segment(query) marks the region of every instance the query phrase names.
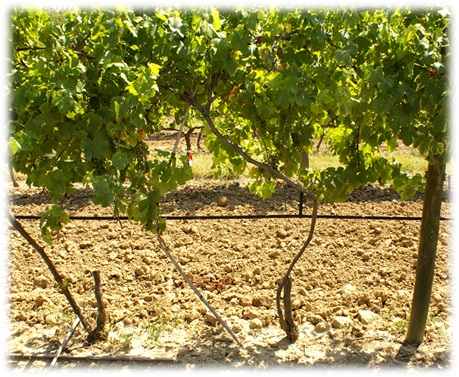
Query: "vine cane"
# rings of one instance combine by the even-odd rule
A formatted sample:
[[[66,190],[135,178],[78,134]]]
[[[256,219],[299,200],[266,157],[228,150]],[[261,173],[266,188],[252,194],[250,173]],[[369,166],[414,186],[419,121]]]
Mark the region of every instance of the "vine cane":
[[[291,187],[309,197],[313,202],[313,208],[309,230],[308,237],[301,249],[297,254],[290,264],[278,288],[276,298],[277,308],[281,326],[286,333],[289,339],[293,342],[297,340],[298,336],[298,331],[293,320],[290,297],[292,284],[291,273],[296,263],[302,256],[313,237],[317,217],[318,207],[318,201],[316,195],[310,191],[305,189],[301,184],[296,183],[275,169],[248,156],[242,149],[242,148],[231,141],[218,131],[210,115],[210,111],[212,103],[216,98],[213,94],[213,90],[218,80],[218,74],[208,87],[208,96],[205,109],[201,105],[193,96],[187,97],[182,96],[182,99],[197,109],[203,116],[212,132],[221,140],[242,156],[246,162],[250,163],[270,173],[274,176],[284,181]],[[284,292],[283,302],[285,311],[282,310],[281,299],[282,292]]]

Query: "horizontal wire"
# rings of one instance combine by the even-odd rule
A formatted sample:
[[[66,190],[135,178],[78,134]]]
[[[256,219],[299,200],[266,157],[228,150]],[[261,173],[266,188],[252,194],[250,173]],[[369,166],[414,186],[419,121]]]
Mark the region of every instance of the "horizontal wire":
[[[311,215],[299,214],[257,214],[253,215],[166,215],[160,217],[166,220],[243,220],[260,219],[305,218],[311,218]],[[372,220],[395,221],[422,221],[422,216],[398,216],[376,215],[334,215],[318,214],[316,218],[321,219],[354,220]],[[106,221],[131,220],[126,216],[121,216],[117,217],[109,216],[89,216],[69,215],[70,220],[83,221]],[[42,216],[36,215],[19,215],[19,214],[14,217],[19,220],[40,220]],[[440,221],[453,221],[454,219],[450,217],[440,217]]]
[[[68,355],[64,354],[59,356],[59,360],[64,361],[107,361],[148,362],[176,362],[178,358],[174,357],[170,357],[156,356],[149,357],[130,355],[86,355],[82,356],[74,355]],[[29,354],[15,353],[11,353],[6,355],[9,359],[17,360],[28,359],[35,359],[39,360],[44,359],[52,359],[56,356],[52,354]]]

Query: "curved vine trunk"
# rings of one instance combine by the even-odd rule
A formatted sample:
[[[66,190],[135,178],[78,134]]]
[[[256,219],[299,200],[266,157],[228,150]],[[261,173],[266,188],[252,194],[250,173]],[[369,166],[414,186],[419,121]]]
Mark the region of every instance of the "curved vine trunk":
[[[276,301],[280,324],[290,341],[295,342],[298,338],[298,330],[294,322],[291,307],[291,300],[290,296],[292,284],[291,273],[295,265],[304,253],[313,237],[317,217],[318,207],[318,201],[316,195],[310,191],[305,189],[302,185],[293,181],[272,167],[258,161],[247,155],[240,146],[232,142],[221,133],[217,129],[210,114],[210,109],[214,98],[212,95],[213,88],[217,81],[214,81],[208,88],[208,100],[205,108],[200,105],[193,96],[189,97],[182,97],[188,104],[193,106],[201,113],[212,132],[222,141],[236,151],[246,162],[250,163],[280,179],[299,192],[306,195],[312,200],[313,204],[311,219],[308,235],[301,249],[292,260],[277,289]],[[282,309],[281,299],[284,305]]]
[[[65,282],[65,280],[56,268],[54,264],[45,251],[29,234],[16,219],[12,212],[8,213],[9,220],[15,230],[17,230],[21,235],[38,253],[49,269],[62,293],[64,294],[72,309],[80,320],[84,328],[88,333],[88,341],[95,341],[101,333],[105,325],[106,319],[106,315],[102,297],[100,279],[100,275],[98,271],[93,271],[93,275],[95,283],[95,292],[98,308],[97,324],[94,327],[87,318],[83,315],[83,311],[78,304],[71,293]]]

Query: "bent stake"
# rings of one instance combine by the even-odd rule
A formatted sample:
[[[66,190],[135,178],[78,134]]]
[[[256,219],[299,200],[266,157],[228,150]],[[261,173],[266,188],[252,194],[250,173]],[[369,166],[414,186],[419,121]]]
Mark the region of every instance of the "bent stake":
[[[50,365],[50,368],[54,368],[54,367],[58,360],[62,352],[70,340],[73,335],[76,328],[80,322],[80,321],[79,317],[77,317],[73,324],[73,325],[66,337],[59,348],[57,352]]]
[[[186,282],[195,293],[201,301],[212,313],[237,343],[242,347],[243,347],[242,343],[239,340],[235,334],[227,324],[213,308],[202,295],[199,291],[194,285],[180,266],[173,257],[169,249],[160,235],[158,227],[158,223],[156,231],[158,242],[160,247],[164,252],[170,260]]]

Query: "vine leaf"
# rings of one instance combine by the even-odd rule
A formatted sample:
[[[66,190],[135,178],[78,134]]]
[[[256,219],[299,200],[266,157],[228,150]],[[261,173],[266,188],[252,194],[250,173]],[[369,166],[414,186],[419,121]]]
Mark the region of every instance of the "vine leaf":
[[[51,209],[46,210],[42,215],[40,221],[40,225],[42,237],[45,242],[49,245],[51,245],[54,234],[60,230],[63,225],[69,223],[70,221],[69,215],[58,205],[53,205]]]

